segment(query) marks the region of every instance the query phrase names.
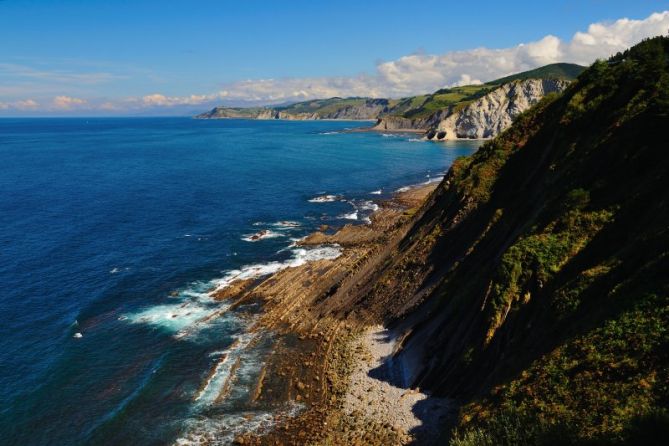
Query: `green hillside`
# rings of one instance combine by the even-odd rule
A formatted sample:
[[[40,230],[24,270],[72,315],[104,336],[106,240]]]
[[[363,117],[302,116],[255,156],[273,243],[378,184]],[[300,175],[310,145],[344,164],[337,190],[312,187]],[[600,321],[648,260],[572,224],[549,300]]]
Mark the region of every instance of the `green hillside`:
[[[457,106],[462,107],[476,99],[494,90],[495,86],[483,85],[471,85],[465,86],[442,89],[432,94],[412,97],[401,100],[388,114],[397,115],[412,119],[426,117],[438,111],[446,109],[452,106]]]
[[[482,146],[473,156],[459,159],[422,209],[415,211],[415,224],[378,273],[365,302],[381,301],[399,307],[426,295],[421,308],[394,322],[408,334],[393,361],[405,361],[417,370],[410,385],[440,396],[451,396],[462,404],[456,427],[445,423],[443,444],[455,446],[530,445],[661,445],[669,438],[669,160],[664,131],[669,125],[669,38],[660,37],[645,41],[626,52],[591,66],[562,95],[552,94],[518,118],[508,130]]]
[[[388,114],[411,119],[428,117],[434,113],[452,107],[456,109],[464,107],[473,101],[493,91],[500,85],[517,80],[532,79],[555,79],[574,80],[586,68],[580,65],[565,63],[557,63],[548,65],[502,78],[480,85],[471,85],[441,89],[431,94],[417,96],[401,99],[396,106],[389,110]]]
[[[515,80],[519,80],[535,78],[544,79],[557,79],[574,80],[587,68],[580,65],[568,63],[554,63],[531,70],[515,74],[487,82],[488,85],[499,85],[510,82]]]
[[[317,113],[320,115],[329,115],[337,113],[340,110],[347,107],[362,107],[371,102],[390,107],[397,101],[385,99],[378,99],[355,97],[344,98],[334,97],[332,98],[311,100],[292,104],[280,107],[275,107],[276,110],[295,114],[302,113]]]
[[[557,63],[513,75],[480,85],[471,85],[440,89],[434,93],[414,96],[398,99],[391,99],[359,97],[316,99],[276,107],[218,107],[195,117],[204,119],[219,118],[247,118],[252,119],[262,114],[272,113],[276,114],[281,113],[297,117],[316,116],[321,119],[375,119],[386,115],[403,117],[409,119],[426,118],[438,111],[446,110],[452,107],[456,110],[489,93],[502,84],[516,80],[532,78],[555,78],[573,80],[585,68],[575,64]]]

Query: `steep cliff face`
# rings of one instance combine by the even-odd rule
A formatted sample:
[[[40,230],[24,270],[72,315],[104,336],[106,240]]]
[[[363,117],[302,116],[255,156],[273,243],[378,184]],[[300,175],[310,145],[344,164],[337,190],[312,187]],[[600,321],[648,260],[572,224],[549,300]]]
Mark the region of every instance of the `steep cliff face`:
[[[285,106],[272,108],[262,107],[241,108],[217,107],[207,112],[197,115],[196,119],[222,119],[231,118],[254,119],[307,120],[330,119],[353,120],[372,120],[387,112],[392,105],[390,100],[386,99],[354,98],[329,98],[331,99],[307,101]]]
[[[231,118],[244,119],[274,119],[276,111],[268,108],[258,107],[243,108],[241,107],[237,108],[233,107],[216,107],[211,110],[195,116],[196,119],[227,119]]]
[[[373,127],[374,130],[382,131],[387,130],[391,131],[411,129],[412,130],[420,129],[421,127],[415,125],[413,120],[400,116],[386,116],[381,118],[378,118],[376,123]]]
[[[353,97],[345,98],[337,97],[304,101],[285,106],[269,107],[217,107],[207,112],[197,115],[197,119],[223,119],[228,118],[305,120],[318,119],[366,120],[378,120],[373,130],[427,130],[434,129],[443,121],[469,104],[503,85],[528,79],[562,79],[562,84],[557,83],[558,89],[562,89],[567,82],[573,79],[585,68],[574,64],[552,64],[540,68],[516,74],[484,84],[454,87],[441,89],[433,93],[396,99]],[[539,85],[534,83],[518,94],[525,96],[530,103],[552,89],[550,83]],[[471,116],[471,125],[464,124],[460,126],[472,133],[477,133],[469,128],[479,128],[486,117],[481,120]],[[508,106],[508,101],[496,96],[490,99],[490,106]],[[524,109],[523,98],[516,100],[518,108]],[[490,136],[499,132],[491,126]],[[514,112],[512,104],[509,112],[512,116]],[[462,137],[471,137],[464,131]],[[491,109],[488,114],[499,113]],[[501,124],[496,127],[501,128],[505,124]],[[446,135],[445,130],[441,134]]]
[[[597,62],[561,95],[552,95],[519,117],[504,134],[483,145],[474,156],[458,160],[425,205],[416,213],[414,226],[364,287],[366,309],[377,305],[403,336],[396,361],[407,365],[405,378],[413,386],[466,401],[454,444],[539,444],[557,438],[565,444],[590,441],[613,445],[633,438],[639,422],[660,419],[667,427],[669,397],[669,157],[663,131],[669,124],[669,38],[655,38],[605,62]],[[494,132],[546,92],[567,86],[556,82],[533,81],[513,84],[475,105],[476,110],[503,109],[493,120],[480,119],[474,110],[464,114]]]
[[[546,94],[564,91],[571,81],[561,79],[524,79],[493,87],[492,91],[477,99],[461,101],[426,115],[412,118],[405,116],[396,115],[392,109],[389,114],[380,117],[372,129],[380,131],[422,130],[426,132],[426,138],[430,140],[447,140],[463,138],[470,139],[480,139],[491,138],[499,134],[510,126],[515,118],[541,100]]]
[[[541,100],[546,94],[563,91],[569,85],[569,81],[554,79],[526,79],[505,84],[463,108],[454,110],[448,116],[441,120],[427,134],[427,139],[449,139],[468,138],[475,139],[490,138],[499,134],[510,126],[515,118]]]
[[[414,118],[407,118],[402,116],[390,115],[386,115],[378,119],[376,123],[373,127],[373,130],[382,131],[386,130],[391,131],[400,131],[404,130],[419,131],[424,131],[433,127],[451,114],[452,114],[453,107],[449,107],[447,108],[433,113],[426,117]]]
[[[387,99],[366,99],[362,102],[358,103],[342,104],[331,108],[333,109],[324,108],[317,112],[320,119],[364,120],[370,120],[375,119],[380,115],[388,112],[391,106],[391,101]]]

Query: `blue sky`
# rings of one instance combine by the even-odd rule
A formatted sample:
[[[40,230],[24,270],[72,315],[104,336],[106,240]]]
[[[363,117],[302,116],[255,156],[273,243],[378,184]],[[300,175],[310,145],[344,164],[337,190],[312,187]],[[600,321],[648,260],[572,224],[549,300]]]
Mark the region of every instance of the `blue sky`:
[[[598,53],[566,48],[577,32],[587,32],[589,25],[599,23],[610,26],[623,17],[643,21],[652,14],[669,9],[667,1],[569,0],[551,2],[523,1],[492,2],[432,1],[283,1],[126,1],[0,0],[0,111],[0,115],[80,113],[124,114],[155,112],[159,109],[177,113],[215,103],[272,103],[333,93],[401,96],[459,83],[476,82],[558,58],[586,64],[632,39],[667,28],[663,18],[628,29],[610,29],[609,37],[597,35]],[[530,55],[505,54],[514,61],[493,67],[479,56],[477,64],[464,59],[474,48],[509,50],[521,44],[540,42],[548,35],[564,46],[557,50],[547,41]],[[469,67],[467,72],[453,68],[452,59],[427,59],[456,53],[457,65]],[[611,37],[620,34],[627,38],[611,44]],[[536,52],[555,50],[550,58]],[[488,59],[500,56],[493,52],[487,55]]]

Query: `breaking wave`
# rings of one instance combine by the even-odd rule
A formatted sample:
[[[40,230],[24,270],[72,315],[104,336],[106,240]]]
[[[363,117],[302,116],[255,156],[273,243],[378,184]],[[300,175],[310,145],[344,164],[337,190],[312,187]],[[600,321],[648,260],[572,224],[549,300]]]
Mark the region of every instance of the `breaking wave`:
[[[333,195],[330,194],[326,195],[322,195],[314,197],[308,200],[308,202],[315,203],[324,203],[333,202],[341,199],[343,197],[340,195]]]
[[[285,234],[269,230],[263,230],[252,234],[248,234],[244,235],[241,239],[248,242],[255,242],[266,239],[281,237],[285,237]]]
[[[291,257],[283,261],[274,261],[248,265],[238,269],[227,271],[223,277],[206,282],[195,282],[184,289],[175,291],[169,298],[169,302],[148,307],[138,312],[122,315],[123,319],[135,324],[143,324],[162,329],[172,333],[175,338],[179,339],[195,335],[203,328],[212,324],[229,309],[230,303],[216,301],[213,296],[216,292],[230,286],[234,281],[259,278],[272,274],[284,269],[303,265],[307,262],[326,259],[334,259],[341,255],[341,248],[337,245],[323,245],[312,248],[291,248]]]

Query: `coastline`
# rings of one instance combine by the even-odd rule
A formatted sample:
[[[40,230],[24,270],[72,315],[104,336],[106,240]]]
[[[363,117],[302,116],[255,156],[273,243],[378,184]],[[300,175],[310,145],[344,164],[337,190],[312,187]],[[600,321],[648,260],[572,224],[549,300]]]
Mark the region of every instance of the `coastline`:
[[[374,126],[370,127],[362,127],[354,129],[349,130],[349,132],[363,132],[386,133],[396,133],[400,134],[405,133],[416,134],[425,133],[428,131],[424,129],[411,129],[413,128],[405,129],[379,129]]]
[[[214,299],[227,301],[232,309],[258,303],[261,308],[250,333],[272,332],[274,345],[258,376],[251,400],[256,403],[280,408],[297,405],[300,409],[295,417],[278,410],[269,426],[236,436],[235,443],[245,445],[327,443],[337,440],[337,444],[407,444],[415,438],[428,440],[435,435],[435,422],[453,415],[452,403],[442,400],[430,399],[427,395],[393,384],[393,367],[384,366],[393,348],[395,337],[378,336],[387,309],[354,305],[366,296],[359,286],[406,233],[412,220],[437,187],[439,181],[402,188],[390,198],[379,202],[379,207],[371,216],[369,224],[345,225],[333,233],[318,230],[296,243],[302,247],[337,246],[341,249],[339,257],[310,261],[260,278],[235,280],[214,294]],[[401,313],[409,309],[394,309]]]
[[[191,119],[204,120],[240,120],[263,121],[273,121],[302,122],[306,121],[309,122],[313,121],[340,122],[375,122],[378,120],[376,118],[372,119],[346,119],[330,118],[308,119],[265,118],[243,117],[198,117],[197,115],[191,117]]]

